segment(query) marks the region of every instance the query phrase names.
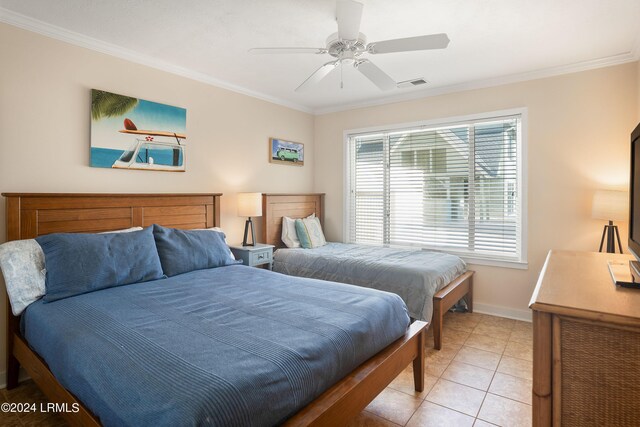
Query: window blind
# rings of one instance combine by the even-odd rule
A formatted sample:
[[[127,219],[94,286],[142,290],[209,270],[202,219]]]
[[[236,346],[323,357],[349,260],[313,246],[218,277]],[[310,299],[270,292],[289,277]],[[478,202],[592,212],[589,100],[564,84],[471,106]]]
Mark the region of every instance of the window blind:
[[[366,134],[349,135],[348,207],[347,235],[350,242],[412,246],[443,250],[490,259],[522,261],[522,223],[520,190],[519,149],[521,142],[521,119],[519,115],[466,122],[443,126],[419,127]]]

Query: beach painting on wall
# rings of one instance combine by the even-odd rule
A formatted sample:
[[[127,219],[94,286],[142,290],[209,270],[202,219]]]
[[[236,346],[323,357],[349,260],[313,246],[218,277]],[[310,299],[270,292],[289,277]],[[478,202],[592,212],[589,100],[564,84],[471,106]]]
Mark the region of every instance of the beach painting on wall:
[[[300,166],[304,166],[304,144],[296,142],[293,142],[275,138],[270,138],[270,151],[269,158],[270,162]]]
[[[184,172],[186,168],[186,109],[100,90],[92,89],[91,94],[91,154],[90,163],[92,167],[106,168]]]

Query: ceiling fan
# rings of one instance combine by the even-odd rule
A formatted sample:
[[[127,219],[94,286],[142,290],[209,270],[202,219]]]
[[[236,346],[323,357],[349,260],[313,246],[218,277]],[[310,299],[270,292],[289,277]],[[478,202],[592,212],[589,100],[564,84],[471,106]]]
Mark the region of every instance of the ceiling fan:
[[[398,83],[368,59],[360,57],[364,54],[380,54],[410,51],[438,49],[446,48],[450,42],[447,34],[443,33],[375,42],[367,44],[365,35],[359,32],[363,8],[363,4],[352,0],[337,0],[337,15],[338,32],[329,36],[325,48],[286,47],[276,48],[253,48],[248,51],[254,54],[280,54],[299,53],[328,54],[337,59],[326,63],[318,69],[299,86],[294,91],[299,92],[306,90],[326,77],[339,66],[352,65],[381,90],[389,90],[397,87]]]

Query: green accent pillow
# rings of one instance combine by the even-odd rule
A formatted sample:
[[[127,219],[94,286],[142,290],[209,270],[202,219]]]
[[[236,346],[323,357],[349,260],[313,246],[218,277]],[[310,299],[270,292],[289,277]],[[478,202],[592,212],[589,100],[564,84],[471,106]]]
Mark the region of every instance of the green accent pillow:
[[[296,231],[301,247],[306,249],[319,247],[326,244],[326,240],[323,233],[319,219],[316,217],[310,217],[312,218],[296,219],[295,224]]]

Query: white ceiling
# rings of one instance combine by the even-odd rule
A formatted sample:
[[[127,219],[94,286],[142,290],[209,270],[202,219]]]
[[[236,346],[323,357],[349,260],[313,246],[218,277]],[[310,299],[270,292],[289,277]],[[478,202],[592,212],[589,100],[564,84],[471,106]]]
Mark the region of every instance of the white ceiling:
[[[291,46],[324,47],[327,36],[337,30],[334,0],[194,0],[181,2],[173,0],[65,0],[0,0],[0,20],[62,39],[165,69],[310,112],[320,112],[487,85],[636,60],[640,54],[640,0],[365,0],[361,29],[369,42],[443,32],[452,40],[446,50],[384,54],[367,56],[398,82],[423,76],[430,84],[426,86],[382,92],[353,68],[344,68],[344,88],[340,89],[340,72],[335,72],[307,93],[297,93],[293,90],[321,65],[332,58],[327,55],[251,55],[246,52],[251,47]]]

